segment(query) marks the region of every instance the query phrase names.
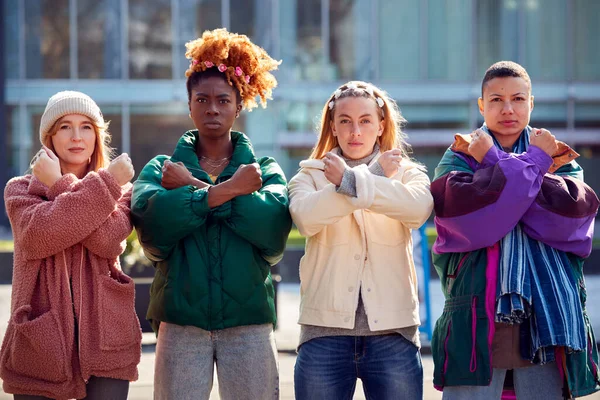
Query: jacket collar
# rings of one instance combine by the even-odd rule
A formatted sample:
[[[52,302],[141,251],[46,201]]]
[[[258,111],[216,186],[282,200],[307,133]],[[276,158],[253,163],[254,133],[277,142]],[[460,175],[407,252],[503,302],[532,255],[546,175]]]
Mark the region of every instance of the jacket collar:
[[[324,170],[324,162],[320,159],[307,159],[300,162],[300,168],[308,168]],[[381,155],[380,150],[375,156],[369,163],[369,166],[376,162]],[[340,156],[341,151],[340,147],[336,147],[330,151]]]
[[[256,159],[252,145],[248,137],[243,133],[235,131],[231,131],[231,136],[234,148],[231,160],[220,176],[232,176],[241,164],[250,164],[256,162]],[[190,130],[181,137],[171,158],[173,162],[181,161],[188,169],[206,174],[201,168],[196,153],[196,145],[199,139],[198,130]]]

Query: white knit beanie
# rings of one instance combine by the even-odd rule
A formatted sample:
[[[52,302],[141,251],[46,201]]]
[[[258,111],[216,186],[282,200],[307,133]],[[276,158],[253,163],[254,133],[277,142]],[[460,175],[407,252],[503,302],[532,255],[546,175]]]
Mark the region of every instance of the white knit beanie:
[[[45,136],[49,134],[49,131],[57,120],[66,115],[73,114],[78,114],[86,116],[91,119],[94,124],[101,127],[104,125],[104,120],[99,107],[90,97],[83,93],[75,91],[61,91],[52,96],[48,101],[46,108],[41,118],[40,129],[40,140],[43,145]]]

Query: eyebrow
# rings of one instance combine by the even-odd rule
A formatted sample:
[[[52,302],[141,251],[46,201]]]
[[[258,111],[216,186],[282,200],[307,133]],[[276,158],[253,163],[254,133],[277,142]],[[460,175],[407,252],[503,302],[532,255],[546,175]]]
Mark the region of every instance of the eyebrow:
[[[201,92],[196,92],[196,94],[195,95],[199,97],[201,96],[206,97],[210,97],[209,94]],[[221,93],[221,94],[216,95],[216,97],[223,98],[227,97],[231,97],[230,94],[225,93]]]
[[[59,124],[67,123],[71,124],[75,123],[72,120],[68,119],[63,119],[59,121]],[[85,124],[93,125],[91,121],[88,121],[86,120],[81,122],[82,125]]]
[[[372,117],[372,114],[366,113],[368,114],[364,114],[358,117],[360,118],[358,119],[362,118],[367,117]],[[341,114],[337,116],[339,117],[337,118],[342,117],[350,118],[351,119],[352,117],[346,114]]]
[[[517,93],[511,95],[511,96],[515,96],[519,95],[526,96],[526,93],[521,92],[517,92]],[[489,97],[498,96],[498,97],[502,97],[504,95],[500,94],[493,93],[489,95]]]

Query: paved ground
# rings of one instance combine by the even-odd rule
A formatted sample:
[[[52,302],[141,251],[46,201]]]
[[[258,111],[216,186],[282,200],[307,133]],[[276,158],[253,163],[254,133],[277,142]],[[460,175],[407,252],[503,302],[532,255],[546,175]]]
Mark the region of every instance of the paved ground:
[[[295,360],[294,350],[296,346],[299,332],[299,328],[296,323],[298,315],[299,295],[299,288],[297,284],[281,284],[279,290],[278,306],[279,310],[279,327],[275,334],[280,352],[279,356],[280,368],[281,399],[294,399],[293,382],[293,368]],[[152,399],[152,392],[154,357],[154,334],[144,334],[144,350],[141,363],[139,367],[140,377],[138,381],[131,384],[129,398],[131,400],[147,400]],[[587,279],[589,308],[591,319],[595,324],[596,332],[600,332],[600,307],[593,306],[600,303],[600,276],[592,276]],[[431,355],[423,355],[425,400],[434,400],[441,399],[441,394],[432,387],[433,364]],[[0,285],[0,336],[4,333],[9,314],[10,294],[10,285]],[[439,286],[439,281],[432,281],[429,286],[432,297],[432,316],[434,321],[440,315],[443,307],[443,300]],[[365,399],[361,386],[359,381],[354,399]],[[218,383],[215,379],[215,386],[211,396],[211,400],[219,399],[218,392]],[[12,399],[12,396],[0,392],[0,400]],[[585,398],[592,400],[600,400],[600,393]],[[422,336],[424,350],[427,350],[428,344],[427,338]]]

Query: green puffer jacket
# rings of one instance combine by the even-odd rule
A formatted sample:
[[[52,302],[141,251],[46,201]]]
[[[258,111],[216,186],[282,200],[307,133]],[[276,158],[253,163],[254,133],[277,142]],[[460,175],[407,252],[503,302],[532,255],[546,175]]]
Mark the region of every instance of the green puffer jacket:
[[[239,196],[213,209],[208,208],[208,190],[189,186],[168,190],[161,187],[162,168],[164,161],[182,162],[197,179],[213,184],[207,173],[200,168],[195,150],[198,139],[197,129],[185,133],[179,141],[172,157],[157,156],[146,165],[134,185],[132,200],[132,218],[145,253],[156,268],[147,317],[157,333],[160,321],[183,325],[191,325],[209,331],[254,324],[275,323],[274,290],[269,268],[281,259],[291,225],[285,176],[274,158],[256,158],[250,141],[243,133],[231,132],[234,149],[231,161],[218,178],[216,184],[231,178],[240,165],[257,162],[261,167],[263,184],[260,190],[249,195]]]

